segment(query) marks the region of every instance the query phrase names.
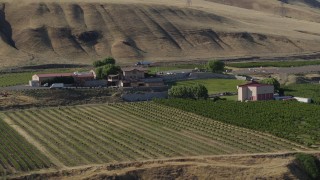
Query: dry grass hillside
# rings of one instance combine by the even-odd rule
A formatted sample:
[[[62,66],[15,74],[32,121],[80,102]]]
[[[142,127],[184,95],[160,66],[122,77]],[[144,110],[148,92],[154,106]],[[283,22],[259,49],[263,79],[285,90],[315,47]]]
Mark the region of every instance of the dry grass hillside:
[[[63,1],[36,0],[30,1],[15,0],[0,2],[0,60],[2,67],[52,63],[75,63],[90,64],[95,59],[107,56],[113,56],[122,63],[128,63],[135,62],[139,59],[146,59],[154,61],[170,61],[203,59],[217,57],[266,56],[284,56],[290,54],[308,53],[320,51],[320,26],[319,22],[320,10],[305,4],[301,5],[296,3],[288,4],[288,16],[293,18],[283,17],[276,13],[272,13],[279,3],[275,0],[266,1],[260,0],[228,0],[236,5],[232,6],[219,3],[221,0],[193,0],[192,7],[186,7],[185,1],[177,0],[165,0],[161,1],[151,0],[101,0],[85,1],[81,0]],[[249,9],[235,7],[240,4]],[[248,8],[253,3],[252,8]]]
[[[242,1],[236,0],[207,0],[207,1],[224,4],[226,5],[238,7],[248,9],[262,12],[272,14],[289,18],[291,18],[310,21],[315,22],[320,22],[320,2],[316,0],[281,0],[283,1],[277,0],[267,0],[269,1],[261,0],[240,0]],[[281,3],[281,2],[285,2],[286,3]]]

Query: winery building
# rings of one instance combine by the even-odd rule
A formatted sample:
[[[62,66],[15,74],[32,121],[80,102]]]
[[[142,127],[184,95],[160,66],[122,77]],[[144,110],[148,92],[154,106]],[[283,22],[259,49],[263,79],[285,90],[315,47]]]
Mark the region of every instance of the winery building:
[[[247,101],[254,101],[269,100],[273,100],[274,98],[274,86],[269,84],[261,84],[257,82],[253,81],[250,83],[245,84],[237,87],[238,89],[238,101],[242,101],[240,102]]]
[[[76,84],[81,85],[83,85],[85,82],[94,80],[96,77],[94,70],[89,72],[85,72],[63,73],[59,73],[41,74],[36,74],[32,76],[32,80],[30,81],[29,82],[30,86],[39,86],[43,85],[46,81],[56,78],[73,78]]]

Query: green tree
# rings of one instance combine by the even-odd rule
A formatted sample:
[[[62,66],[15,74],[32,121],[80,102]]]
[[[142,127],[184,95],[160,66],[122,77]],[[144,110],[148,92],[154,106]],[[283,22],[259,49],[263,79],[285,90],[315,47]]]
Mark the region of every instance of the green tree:
[[[122,69],[118,66],[116,66],[112,64],[109,64],[96,68],[96,75],[98,79],[104,79],[109,75],[114,74],[118,74],[121,70]]]
[[[114,65],[115,65],[116,62],[114,58],[112,57],[108,57],[102,60],[100,60],[93,62],[93,66],[95,67],[99,67],[104,66],[109,64]]]
[[[115,65],[116,62],[114,58],[112,57],[108,57],[103,60],[101,60],[93,62],[93,64],[96,68],[95,72],[98,79],[105,79],[108,75],[113,74],[118,74],[121,70],[121,68],[120,67]]]
[[[103,68],[102,67],[98,67],[98,69],[97,67],[95,71],[97,79],[102,79],[102,72]]]
[[[215,73],[219,73],[223,72],[225,67],[225,63],[223,61],[217,60],[210,60],[207,64],[206,68],[207,68],[208,71]]]
[[[208,91],[206,87],[204,85],[200,84],[197,83],[196,85],[192,86],[192,92],[195,99],[207,99],[208,97]]]
[[[94,61],[93,64],[93,66],[97,68],[98,67],[99,67],[103,66],[102,61],[98,60],[99,61]]]
[[[115,65],[116,62],[114,58],[112,57],[108,57],[103,60],[101,61],[105,64],[111,64]]]
[[[207,99],[208,97],[208,91],[206,87],[204,85],[196,84],[197,85],[189,86],[183,86],[185,85],[179,86],[174,86],[170,89],[169,89],[168,93],[169,97],[174,98],[180,98],[197,99]]]
[[[176,98],[193,98],[193,93],[191,92],[191,88],[187,86],[174,86],[170,89],[169,89],[168,93],[169,97]]]
[[[280,84],[278,80],[274,78],[267,78],[262,80],[261,79],[260,83],[265,84],[269,84],[274,85],[275,91],[277,91],[277,93],[280,89]]]

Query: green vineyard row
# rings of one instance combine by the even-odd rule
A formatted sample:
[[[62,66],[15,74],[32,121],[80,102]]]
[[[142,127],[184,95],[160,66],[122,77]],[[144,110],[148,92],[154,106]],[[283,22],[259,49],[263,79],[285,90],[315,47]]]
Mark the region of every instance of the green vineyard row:
[[[307,104],[296,102],[278,101],[250,102],[246,103],[227,101],[221,101],[217,102],[202,100],[197,101],[180,99],[171,99],[167,100],[159,100],[156,102],[169,107],[177,108],[223,122],[268,133],[303,144],[310,146],[320,146],[320,105]]]
[[[28,171],[37,169],[48,168],[53,166],[49,159],[39,152],[35,147],[30,144],[20,135],[6,123],[0,119],[0,179],[4,176],[9,175],[18,171]]]
[[[254,153],[306,150],[308,149],[300,145],[271,135],[226,124],[191,113],[172,108],[152,102],[146,103],[122,103],[55,108],[37,109],[7,112],[4,115],[21,128],[44,148],[49,152],[48,156],[56,158],[62,163],[67,166],[72,166],[120,162],[124,162],[164,158],[209,155]],[[50,166],[48,160],[39,161],[44,163],[44,165],[39,165],[34,162],[29,164],[38,168]],[[2,168],[8,166],[7,162],[12,160],[16,156],[6,156],[2,162]],[[19,167],[25,165],[18,163]],[[25,170],[18,167],[17,170]]]

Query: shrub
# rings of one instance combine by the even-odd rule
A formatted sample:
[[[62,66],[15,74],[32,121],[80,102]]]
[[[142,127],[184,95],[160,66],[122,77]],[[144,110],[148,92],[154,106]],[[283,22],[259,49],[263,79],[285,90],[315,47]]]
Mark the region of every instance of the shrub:
[[[207,99],[208,97],[208,92],[207,88],[203,85],[199,84],[196,84],[192,86],[183,86],[185,85],[179,86],[175,86],[170,89],[168,93],[170,98],[181,98],[198,99]]]
[[[120,67],[115,65],[116,62],[114,58],[110,57],[108,57],[103,60],[99,61],[95,61],[93,64],[96,68],[95,72],[98,79],[105,79],[108,75],[113,74],[118,74],[121,70],[121,68]]]
[[[260,83],[265,84],[269,84],[274,85],[275,91],[277,91],[277,93],[280,89],[280,85],[279,81],[274,78],[267,78],[262,80],[261,79]]]
[[[313,155],[301,153],[299,153],[296,155],[296,159],[300,165],[301,165],[304,170],[312,179],[316,179],[320,177],[319,167],[317,167],[317,159]]]
[[[103,65],[102,61],[98,60],[99,61],[94,61],[93,64],[94,67],[99,67],[103,66]]]
[[[204,85],[200,84],[195,84],[195,85],[191,87],[191,90],[195,99],[207,99],[208,97],[208,91],[206,87]]]
[[[105,65],[101,67],[96,68],[96,75],[98,79],[105,79],[108,75],[113,74],[118,74],[121,70],[122,69],[118,66],[116,66],[112,64],[108,64],[106,65]]]
[[[168,90],[169,97],[176,98],[192,98],[192,96],[191,89],[187,86],[175,86]]]
[[[222,61],[216,60],[212,60],[208,62],[207,67],[206,67],[208,71],[215,73],[219,72],[223,72],[225,67],[225,63]]]
[[[93,62],[93,66],[95,67],[99,67],[104,66],[109,64],[111,65],[115,65],[115,61],[116,62],[114,58],[112,57],[108,57],[103,60],[100,60]]]

